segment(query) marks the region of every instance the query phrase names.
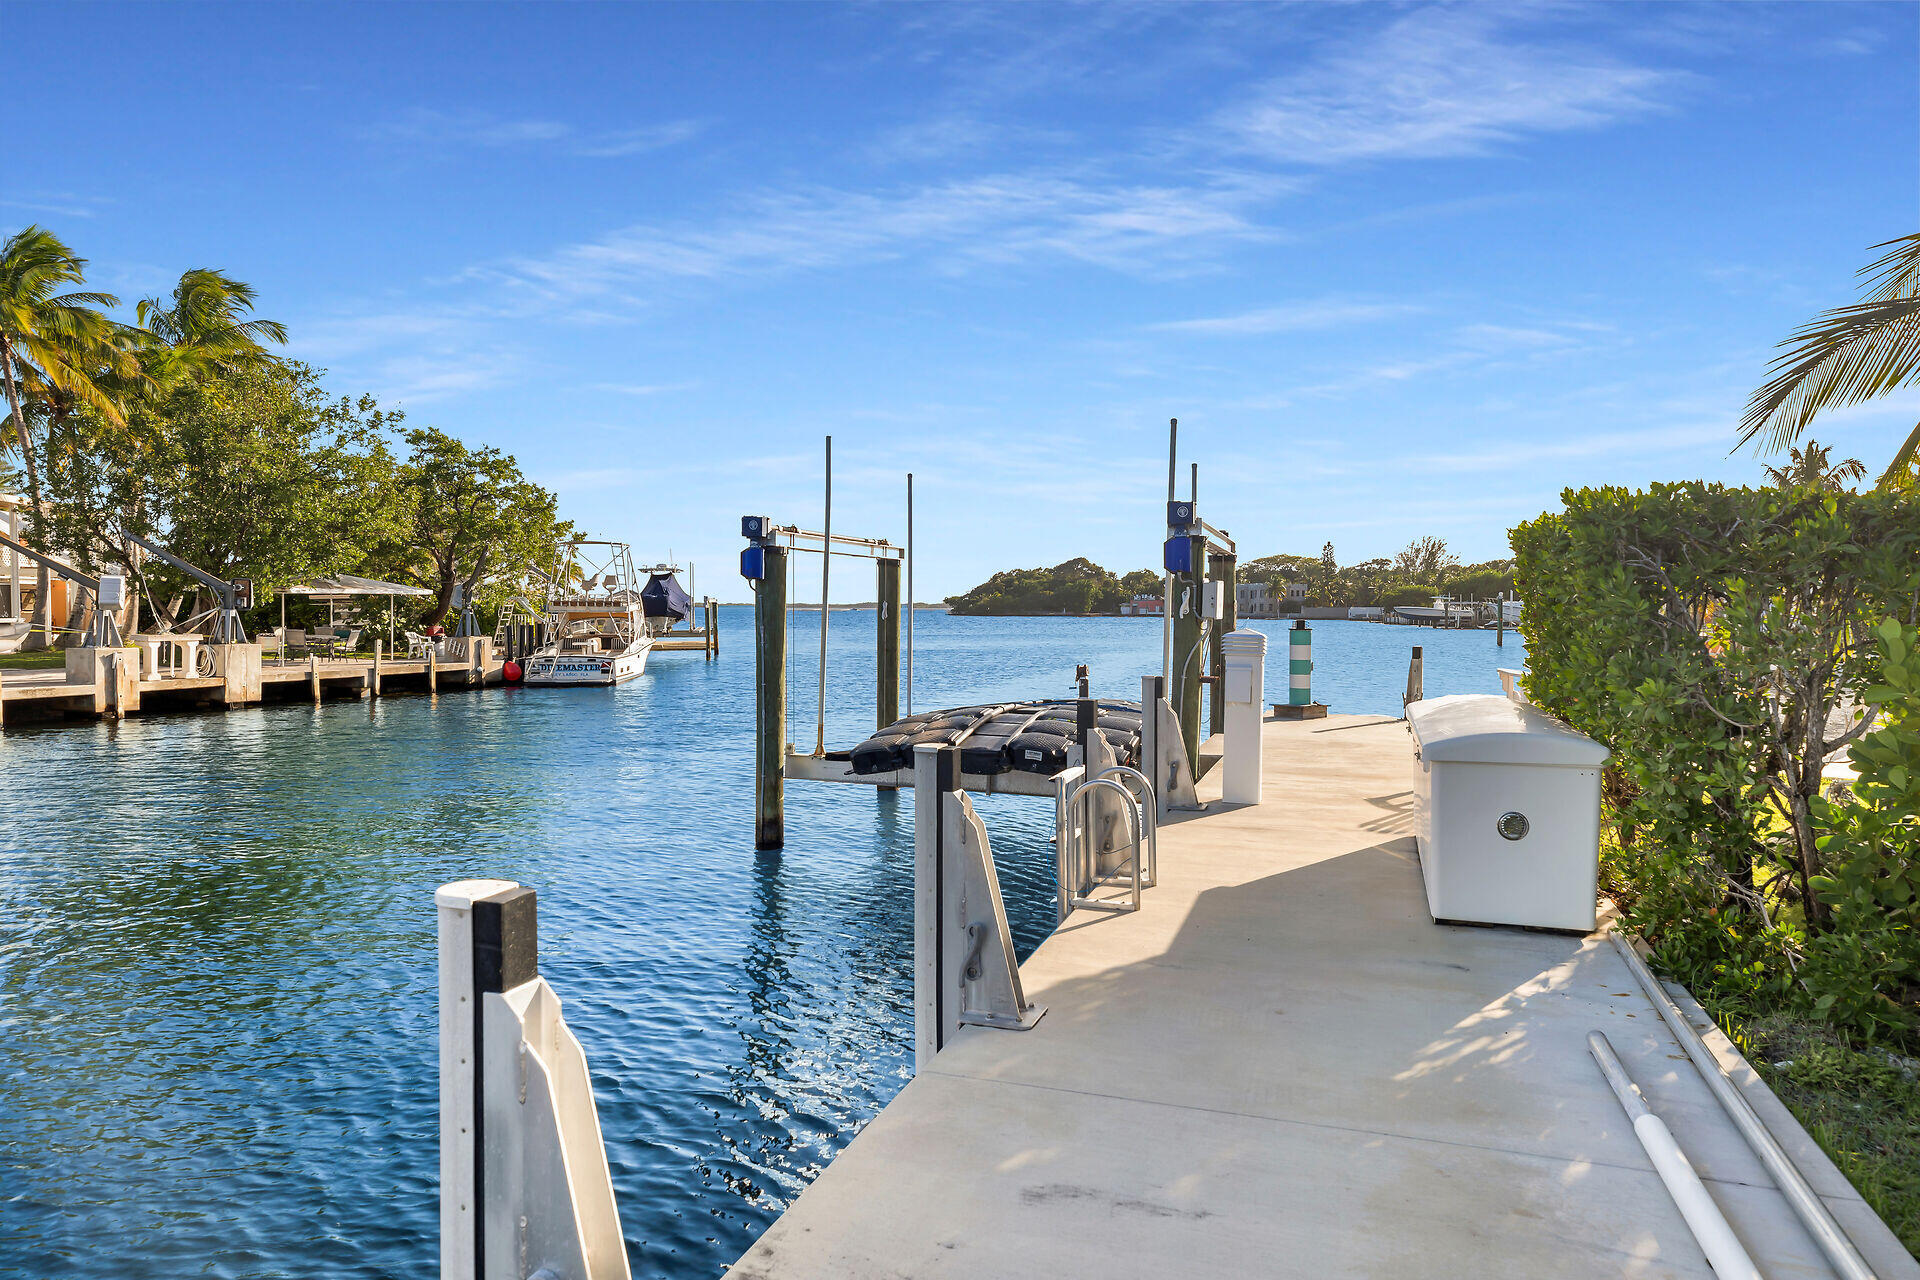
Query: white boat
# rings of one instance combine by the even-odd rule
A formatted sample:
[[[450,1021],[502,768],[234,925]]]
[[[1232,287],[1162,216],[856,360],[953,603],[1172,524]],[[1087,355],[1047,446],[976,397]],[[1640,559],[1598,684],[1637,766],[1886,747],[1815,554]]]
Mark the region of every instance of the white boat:
[[[555,573],[550,578],[545,610],[548,640],[527,657],[522,680],[528,686],[614,686],[641,675],[654,641],[628,547],[625,543],[577,540],[562,544]]]
[[[1444,596],[1438,596],[1432,606],[1394,606],[1392,612],[1407,620],[1425,624],[1461,626],[1474,626],[1478,613],[1476,606],[1468,602],[1456,601]]]

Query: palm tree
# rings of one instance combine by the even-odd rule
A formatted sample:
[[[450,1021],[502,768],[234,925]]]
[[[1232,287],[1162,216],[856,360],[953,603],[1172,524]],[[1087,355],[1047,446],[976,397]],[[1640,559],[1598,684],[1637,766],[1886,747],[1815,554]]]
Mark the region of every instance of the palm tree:
[[[94,292],[58,293],[62,286],[83,283],[86,262],[44,227],[28,226],[0,244],[0,374],[10,414],[7,426],[11,446],[21,454],[31,506],[37,517],[45,508],[31,421],[25,410],[26,398],[37,391],[88,407],[110,422],[124,422],[121,410],[95,377],[103,361],[116,367],[125,364],[117,328],[99,309],[119,305],[116,296]],[[47,616],[50,593],[50,574],[43,564],[36,572],[37,596],[32,622],[42,628],[43,640],[36,646],[29,635],[28,647],[44,647],[52,625]]]
[[[1790,447],[1788,466],[1765,468],[1769,481],[1780,488],[1808,487],[1830,491],[1840,491],[1866,478],[1869,471],[1859,459],[1849,459],[1836,463],[1829,463],[1831,449],[1810,440],[1804,447]]]
[[[286,343],[287,329],[277,321],[241,318],[253,309],[256,294],[252,286],[214,269],[200,268],[183,272],[168,301],[152,296],[139,302],[136,313],[141,330],[152,339],[151,365],[155,382],[164,388],[180,380],[258,367],[272,360],[262,342]]]
[[[1920,382],[1920,237],[1920,233],[1874,246],[1889,251],[1859,272],[1870,292],[1861,302],[1830,310],[1797,331],[1789,341],[1798,344],[1772,364],[1773,379],[1755,393],[1742,420],[1739,446],[1764,435],[1766,448],[1775,452],[1793,445],[1820,409],[1860,403]],[[1878,481],[1883,486],[1910,463],[1920,445],[1920,424],[1915,425]]]

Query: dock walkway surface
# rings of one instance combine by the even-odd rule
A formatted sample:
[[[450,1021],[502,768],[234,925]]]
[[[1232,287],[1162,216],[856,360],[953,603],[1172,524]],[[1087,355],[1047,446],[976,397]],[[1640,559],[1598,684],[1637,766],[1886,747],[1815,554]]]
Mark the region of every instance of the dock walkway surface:
[[[824,1171],[729,1273],[736,1280],[907,1277],[1707,1277],[1713,1274],[1585,1046],[1589,1030],[1605,1032],[1769,1280],[1834,1274],[1605,938],[1435,924],[1428,916],[1412,833],[1414,761],[1405,725],[1385,718],[1336,716],[1314,722],[1266,722],[1264,804],[1180,816],[1161,829],[1160,880],[1135,915],[1074,914],[1021,968],[1026,992],[1047,1013],[1026,1033],[967,1027]],[[1920,1276],[1920,1267],[1717,1034],[1708,1039],[1883,1280]]]

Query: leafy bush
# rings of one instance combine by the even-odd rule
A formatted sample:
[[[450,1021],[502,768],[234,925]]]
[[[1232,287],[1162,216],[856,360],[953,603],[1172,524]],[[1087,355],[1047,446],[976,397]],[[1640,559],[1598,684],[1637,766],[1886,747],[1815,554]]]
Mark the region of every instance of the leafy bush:
[[[1563,509],[1514,530],[1532,699],[1608,745],[1614,754],[1603,789],[1614,831],[1609,877],[1629,887],[1622,907],[1668,969],[1711,990],[1808,1002],[1836,1023],[1874,1034],[1908,1034],[1902,1016],[1911,935],[1884,923],[1912,873],[1888,869],[1874,823],[1912,824],[1916,795],[1895,792],[1894,763],[1845,810],[1821,799],[1826,758],[1869,731],[1869,723],[1834,713],[1872,694],[1894,727],[1914,714],[1920,686],[1896,687],[1912,649],[1896,652],[1874,628],[1890,616],[1912,624],[1920,598],[1920,505],[1894,494],[1738,489],[1692,482],[1635,492],[1614,488],[1568,491]]]
[[[1882,648],[1881,683],[1867,690],[1866,702],[1883,708],[1885,723],[1856,742],[1848,755],[1858,775],[1844,798],[1816,797],[1813,814],[1823,833],[1817,840],[1827,871],[1813,878],[1812,889],[1827,911],[1829,927],[1808,939],[1804,974],[1807,986],[1817,993],[1816,1008],[1838,1024],[1876,1033],[1912,1034],[1920,1025],[1920,645],[1914,629],[1889,619],[1878,630]]]

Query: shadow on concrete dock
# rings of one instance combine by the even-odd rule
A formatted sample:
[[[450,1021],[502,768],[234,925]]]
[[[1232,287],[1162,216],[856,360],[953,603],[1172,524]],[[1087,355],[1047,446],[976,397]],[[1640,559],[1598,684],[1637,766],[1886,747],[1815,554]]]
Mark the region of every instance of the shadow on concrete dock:
[[[1769,1278],[1830,1275],[1827,1265],[1604,938],[1436,924],[1428,917],[1413,838],[1412,750],[1403,724],[1378,718],[1334,717],[1326,721],[1266,724],[1265,803],[1186,815],[1161,829],[1161,881],[1135,915],[1076,914],[1022,966],[1026,993],[1049,1011],[1031,1032],[966,1028],[842,1154],[737,1264],[733,1277],[1266,1276],[1710,1276],[1712,1272],[1585,1047],[1589,1030],[1605,1031]],[[1884,1276],[1920,1276],[1920,1269],[1763,1087],[1745,1084],[1813,1184]]]

